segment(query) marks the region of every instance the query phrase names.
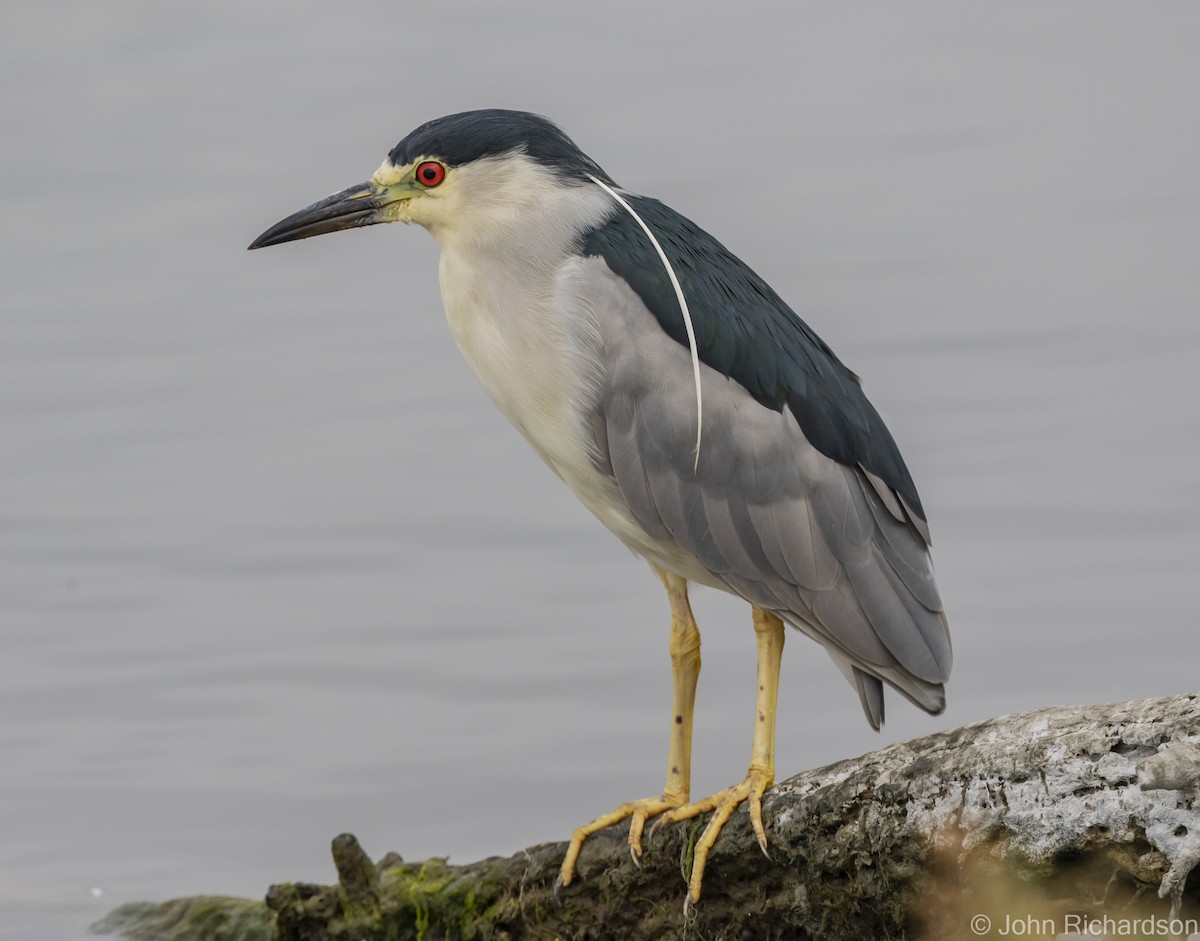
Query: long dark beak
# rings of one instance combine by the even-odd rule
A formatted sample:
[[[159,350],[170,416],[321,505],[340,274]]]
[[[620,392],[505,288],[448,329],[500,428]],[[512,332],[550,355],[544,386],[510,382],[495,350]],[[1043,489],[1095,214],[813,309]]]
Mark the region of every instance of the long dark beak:
[[[319,201],[289,216],[267,229],[247,247],[251,250],[355,227],[366,226],[393,220],[379,213],[384,207],[400,198],[394,189],[385,187],[373,182],[366,182],[348,188]]]

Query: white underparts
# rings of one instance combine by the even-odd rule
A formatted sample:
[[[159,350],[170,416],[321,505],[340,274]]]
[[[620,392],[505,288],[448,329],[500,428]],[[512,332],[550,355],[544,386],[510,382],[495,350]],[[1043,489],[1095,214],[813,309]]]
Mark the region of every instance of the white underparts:
[[[683,290],[666,254],[658,240],[648,225],[637,213],[630,204],[613,189],[596,177],[589,174],[590,178],[632,216],[646,234],[662,262],[674,289],[680,306],[688,339],[692,363],[696,397],[697,419],[697,429],[693,470],[697,470],[702,434],[702,420],[703,416],[702,403],[700,364],[697,342],[690,313]]]

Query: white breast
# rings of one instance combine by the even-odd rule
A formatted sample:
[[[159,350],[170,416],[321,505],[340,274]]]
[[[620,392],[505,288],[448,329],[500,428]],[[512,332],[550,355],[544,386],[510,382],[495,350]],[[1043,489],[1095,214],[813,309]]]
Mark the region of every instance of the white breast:
[[[574,486],[577,478],[594,474],[594,463],[583,433],[585,422],[596,402],[599,364],[588,357],[582,345],[587,326],[568,322],[546,286],[531,293],[520,272],[499,264],[481,264],[478,255],[468,259],[449,247],[443,251],[440,266],[441,289],[448,323],[460,351],[496,405],[556,472]]]
[[[583,504],[632,550],[663,567],[697,581],[713,583],[710,574],[677,545],[652,539],[637,523],[612,476],[602,471],[592,426],[607,376],[594,303],[588,289],[588,266],[575,255],[579,235],[603,221],[615,209],[610,197],[598,188],[550,186],[539,172],[509,161],[504,172],[525,174],[520,182],[528,197],[485,205],[479,192],[455,214],[447,213],[428,228],[442,246],[439,272],[442,297],[451,332],[463,355],[493,401]]]

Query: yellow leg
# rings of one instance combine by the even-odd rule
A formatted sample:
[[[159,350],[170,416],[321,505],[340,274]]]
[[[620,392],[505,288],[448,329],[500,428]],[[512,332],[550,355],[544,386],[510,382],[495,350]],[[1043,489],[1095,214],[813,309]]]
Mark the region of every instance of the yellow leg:
[[[761,810],[761,796],[774,782],[774,756],[775,724],[780,664],[785,633],[783,621],[773,613],[754,607],[753,618],[757,644],[758,686],[756,698],[756,717],[751,760],[746,777],[742,782],[699,801],[664,813],[655,824],[654,831],[672,822],[689,819],[710,811],[714,812],[696,843],[685,908],[699,900],[707,857],[725,823],[742,801],[748,801],[751,823],[762,851],[767,854],[767,844]]]
[[[631,817],[628,841],[629,849],[635,863],[640,863],[642,834],[647,820],[666,811],[686,805],[690,795],[690,764],[695,693],[700,666],[700,635],[690,608],[686,579],[654,567],[667,591],[672,615],[670,645],[673,680],[673,712],[666,782],[661,796],[629,802],[575,830],[561,868],[558,883],[564,887],[572,882],[576,862],[584,840],[593,833]]]

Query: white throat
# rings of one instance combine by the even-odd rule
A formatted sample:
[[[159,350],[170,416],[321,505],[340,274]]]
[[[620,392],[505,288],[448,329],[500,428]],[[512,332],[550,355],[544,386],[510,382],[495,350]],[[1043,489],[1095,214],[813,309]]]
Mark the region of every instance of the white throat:
[[[418,221],[428,229],[442,247],[439,269],[441,291],[448,323],[461,352],[495,403],[558,474],[574,486],[580,476],[592,473],[592,457],[584,448],[579,423],[587,420],[601,384],[595,351],[597,331],[589,313],[565,302],[559,286],[563,271],[573,263],[582,234],[607,219],[617,208],[609,195],[591,183],[567,186],[531,159],[511,157],[482,161],[458,169],[455,192]]]

